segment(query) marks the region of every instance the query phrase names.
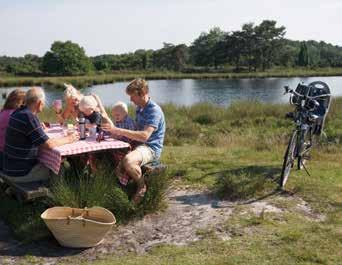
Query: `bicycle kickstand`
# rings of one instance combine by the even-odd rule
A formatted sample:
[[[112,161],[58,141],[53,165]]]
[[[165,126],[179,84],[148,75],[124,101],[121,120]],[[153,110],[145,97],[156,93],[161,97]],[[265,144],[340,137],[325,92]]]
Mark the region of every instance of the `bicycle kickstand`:
[[[301,163],[302,165],[309,177],[311,177],[311,176],[308,171],[303,162],[301,160]]]

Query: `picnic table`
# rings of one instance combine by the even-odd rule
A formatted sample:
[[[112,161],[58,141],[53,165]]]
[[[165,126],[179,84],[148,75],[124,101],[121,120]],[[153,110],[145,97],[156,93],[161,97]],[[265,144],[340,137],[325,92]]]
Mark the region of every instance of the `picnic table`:
[[[94,152],[102,150],[131,148],[128,143],[109,137],[105,137],[105,139],[99,142],[97,142],[95,137],[88,137],[84,140],[79,140],[76,142],[53,148],[53,149],[40,148],[38,156],[38,160],[48,168],[56,174],[58,174],[60,170],[61,164],[64,158],[68,156]],[[45,133],[51,138],[57,138],[66,135],[67,129],[59,125],[54,125],[52,124]]]

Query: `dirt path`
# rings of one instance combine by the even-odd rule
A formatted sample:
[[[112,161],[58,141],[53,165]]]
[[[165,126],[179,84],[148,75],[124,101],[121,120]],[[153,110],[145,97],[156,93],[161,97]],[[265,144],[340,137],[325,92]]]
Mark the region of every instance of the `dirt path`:
[[[102,245],[92,248],[79,250],[63,248],[58,245],[54,239],[42,242],[23,245],[11,238],[8,228],[0,221],[0,264],[16,264],[20,261],[28,264],[36,262],[40,264],[57,264],[61,261],[66,262],[75,258],[90,261],[109,253],[123,254],[129,251],[143,254],[155,245],[166,243],[180,245],[184,245],[202,238],[200,231],[209,229],[215,233],[217,237],[223,240],[229,240],[230,236],[222,226],[226,220],[230,218],[235,208],[240,204],[246,205],[245,209],[256,214],[268,212],[280,213],[286,210],[276,207],[266,200],[251,202],[246,202],[234,203],[226,201],[219,201],[203,191],[182,189],[178,189],[170,192],[168,199],[169,205],[168,209],[161,213],[148,215],[141,220],[133,221],[127,225],[116,226],[106,237]],[[297,198],[296,210],[311,219],[321,221],[324,217],[314,215],[308,205],[302,200]],[[293,198],[286,197],[285,200],[293,200]],[[275,195],[281,199],[281,195]]]

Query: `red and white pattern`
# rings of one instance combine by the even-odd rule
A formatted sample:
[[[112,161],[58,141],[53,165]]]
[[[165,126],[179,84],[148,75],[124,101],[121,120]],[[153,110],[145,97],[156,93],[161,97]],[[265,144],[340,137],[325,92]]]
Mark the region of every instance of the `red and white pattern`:
[[[86,153],[102,150],[128,148],[131,146],[128,143],[111,138],[107,138],[101,142],[97,142],[95,138],[88,138],[85,140],[80,140],[76,142],[53,148],[53,149],[40,148],[38,159],[40,162],[50,169],[56,174],[59,172],[61,164],[63,158],[67,156]],[[53,127],[46,132],[49,138],[56,138],[61,137],[65,135],[62,127]]]

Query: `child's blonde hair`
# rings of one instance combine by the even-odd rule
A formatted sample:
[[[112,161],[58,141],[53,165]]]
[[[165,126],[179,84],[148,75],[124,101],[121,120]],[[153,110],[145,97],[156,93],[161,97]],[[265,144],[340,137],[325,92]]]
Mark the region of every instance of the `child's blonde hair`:
[[[95,111],[96,109],[98,104],[96,100],[93,96],[84,96],[81,100],[79,104],[79,109],[82,111],[86,109],[91,109]]]
[[[119,101],[115,103],[112,109],[113,110],[115,109],[119,109],[123,110],[127,115],[128,113],[128,109],[127,104],[121,101]]]

